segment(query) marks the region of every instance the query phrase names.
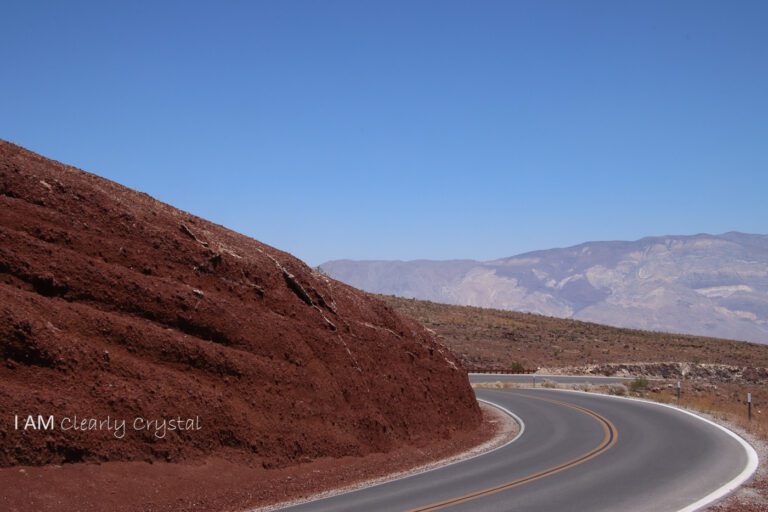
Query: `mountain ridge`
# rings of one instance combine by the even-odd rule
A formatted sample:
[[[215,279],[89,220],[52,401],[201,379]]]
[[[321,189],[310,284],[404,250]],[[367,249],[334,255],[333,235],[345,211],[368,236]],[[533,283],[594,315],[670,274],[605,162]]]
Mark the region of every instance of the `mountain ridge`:
[[[469,260],[356,261],[335,259],[320,266],[330,276],[367,291],[458,305],[466,305],[529,312],[564,318],[573,318],[623,327],[704,335],[768,343],[768,235],[730,231],[717,235],[710,234],[649,236],[633,241],[620,240],[588,242],[568,247],[533,251],[487,261]]]

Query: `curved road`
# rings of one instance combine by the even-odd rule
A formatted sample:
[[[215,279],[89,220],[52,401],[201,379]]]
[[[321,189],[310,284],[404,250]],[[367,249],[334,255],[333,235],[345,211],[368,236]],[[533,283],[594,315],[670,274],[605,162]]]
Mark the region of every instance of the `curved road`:
[[[395,511],[427,512],[436,510],[501,512],[616,511],[676,511],[696,509],[695,503],[719,488],[750,473],[748,468],[756,463],[738,439],[717,427],[689,414],[656,404],[597,395],[545,389],[477,389],[478,397],[514,412],[524,421],[524,430],[515,441],[488,453],[434,470],[341,495],[287,508],[292,512]]]
[[[584,383],[595,384],[610,384],[627,383],[632,381],[635,377],[610,377],[586,375],[580,376],[546,375],[524,374],[504,374],[482,373],[470,373],[470,378],[473,383],[490,382],[495,382],[499,381],[533,385],[540,385],[547,380],[562,384],[580,384]],[[647,379],[650,381],[659,379]]]

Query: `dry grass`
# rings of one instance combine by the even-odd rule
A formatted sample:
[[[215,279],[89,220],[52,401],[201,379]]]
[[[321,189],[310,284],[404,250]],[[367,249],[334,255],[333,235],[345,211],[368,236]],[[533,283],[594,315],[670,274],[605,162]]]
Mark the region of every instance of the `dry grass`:
[[[607,394],[620,396],[624,396],[630,393],[626,385],[613,383],[609,384],[575,383],[558,383],[548,379],[544,379],[537,387],[548,389],[552,389],[573,390],[586,392]],[[533,386],[527,383],[521,383],[506,381],[489,382],[475,383],[471,384],[474,389],[529,389]]]

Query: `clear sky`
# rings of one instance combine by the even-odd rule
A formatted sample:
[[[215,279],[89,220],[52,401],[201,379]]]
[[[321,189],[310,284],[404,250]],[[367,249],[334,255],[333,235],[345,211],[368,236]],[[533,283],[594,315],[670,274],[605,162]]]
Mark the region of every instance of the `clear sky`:
[[[682,1],[407,1],[47,2],[4,0],[0,36],[0,137],[114,180],[290,252],[315,265],[329,259],[494,258],[592,240],[633,239],[648,235],[768,231],[768,2]]]

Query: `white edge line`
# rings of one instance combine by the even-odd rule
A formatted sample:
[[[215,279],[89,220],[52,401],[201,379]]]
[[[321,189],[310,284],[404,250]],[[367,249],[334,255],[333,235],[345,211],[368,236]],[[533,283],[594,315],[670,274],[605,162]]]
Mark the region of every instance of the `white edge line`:
[[[721,425],[688,410],[668,404],[638,398],[607,395],[576,390],[560,389],[547,389],[545,390],[570,392],[611,399],[616,399],[641,402],[661,407],[665,407],[694,417],[721,430],[738,442],[745,451],[748,459],[747,464],[741,473],[724,485],[693,503],[676,512],[693,512],[698,511],[731,494],[750,478],[756,472],[759,462],[759,458],[754,448],[741,437],[729,429]]]
[[[430,467],[387,480],[379,481],[372,485],[349,490],[316,499],[309,499],[305,501],[300,501],[293,503],[284,505],[289,508],[295,506],[317,502],[376,487],[412,477],[432,471],[436,471],[456,464],[465,462],[481,456],[483,456],[506,447],[519,439],[525,431],[525,423],[520,417],[506,408],[494,402],[476,397],[477,402],[483,402],[500,410],[513,418],[519,424],[519,431],[513,438],[505,443],[490,450],[473,455],[469,457],[456,460],[443,465],[439,465],[435,467]],[[263,509],[268,510],[282,510],[281,504],[274,504],[247,510],[256,512]]]
[[[508,409],[494,402],[476,397],[477,402],[482,402],[495,407],[513,418],[519,424],[519,431],[515,436],[515,437],[500,446],[488,451],[457,462],[462,462],[466,460],[469,460],[478,456],[484,455],[505,447],[514,442],[521,437],[525,430],[525,423],[520,417]]]

